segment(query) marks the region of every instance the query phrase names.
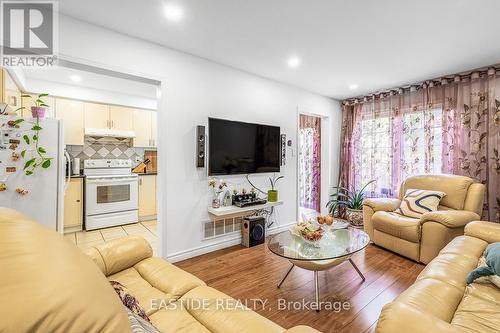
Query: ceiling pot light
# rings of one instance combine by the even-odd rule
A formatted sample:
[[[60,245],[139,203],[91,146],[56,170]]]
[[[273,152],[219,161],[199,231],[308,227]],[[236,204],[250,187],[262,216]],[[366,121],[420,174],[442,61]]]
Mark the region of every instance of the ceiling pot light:
[[[71,81],[76,82],[77,82],[77,83],[82,81],[82,78],[78,75],[71,75],[70,77]]]
[[[164,11],[165,17],[169,20],[174,22],[178,22],[182,20],[184,16],[184,10],[179,6],[175,4],[170,3],[164,5]]]
[[[358,85],[356,84],[353,84],[349,85],[349,87],[350,90],[354,90],[358,89]]]
[[[294,56],[292,57],[290,57],[287,62],[288,67],[292,68],[296,68],[300,66],[300,59],[298,57]]]

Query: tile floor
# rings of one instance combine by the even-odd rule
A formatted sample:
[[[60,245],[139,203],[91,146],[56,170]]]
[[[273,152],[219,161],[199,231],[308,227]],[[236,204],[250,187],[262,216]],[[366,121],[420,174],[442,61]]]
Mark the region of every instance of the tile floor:
[[[129,235],[138,235],[144,237],[151,245],[153,249],[154,255],[159,255],[157,236],[157,220],[152,220],[150,221],[145,221],[133,224],[90,231],[82,231],[66,234],[63,236],[69,239],[82,249],[101,244],[114,239],[125,237]]]

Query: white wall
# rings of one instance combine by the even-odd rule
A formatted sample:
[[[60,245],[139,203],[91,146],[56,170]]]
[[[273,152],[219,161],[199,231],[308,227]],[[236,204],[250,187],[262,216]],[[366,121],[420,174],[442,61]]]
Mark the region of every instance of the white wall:
[[[294,157],[288,154],[286,166],[281,169],[285,179],[279,186],[280,197],[286,203],[277,209],[281,226],[295,221],[297,196],[296,185],[296,154],[297,110],[303,108],[320,115],[329,116],[331,134],[329,167],[332,181],[337,181],[340,127],[340,107],[337,101],[227,67],[199,58],[165,48],[65,17],[60,18],[60,55],[68,60],[162,80],[162,99],[159,110],[159,207],[161,220],[167,224],[160,227],[163,238],[162,256],[176,260],[209,251],[219,247],[238,243],[234,236],[226,236],[209,241],[203,241],[202,225],[208,218],[207,207],[210,201],[210,194],[206,181],[206,170],[195,168],[195,125],[206,124],[208,116],[277,125],[293,142]],[[230,177],[229,182],[244,184],[241,177]],[[255,176],[257,183],[267,183],[265,176]]]

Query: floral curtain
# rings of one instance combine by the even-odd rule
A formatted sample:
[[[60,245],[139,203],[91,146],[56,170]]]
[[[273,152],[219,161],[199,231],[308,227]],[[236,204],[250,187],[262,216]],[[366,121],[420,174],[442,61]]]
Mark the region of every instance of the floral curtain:
[[[319,117],[304,115],[300,115],[299,120],[299,185],[300,207],[309,208],[320,212],[320,194],[321,172],[321,118]]]
[[[487,185],[483,217],[485,219],[500,222],[500,163],[498,151],[500,147],[500,73],[493,69],[481,73],[477,72],[466,76],[427,82],[422,85],[365,98],[364,100],[344,105],[343,114],[343,144],[340,182],[350,188],[359,189],[371,179],[377,180],[369,189],[368,196],[385,196],[394,197],[398,195],[398,188],[402,181],[412,175],[430,173],[447,173],[467,176]]]

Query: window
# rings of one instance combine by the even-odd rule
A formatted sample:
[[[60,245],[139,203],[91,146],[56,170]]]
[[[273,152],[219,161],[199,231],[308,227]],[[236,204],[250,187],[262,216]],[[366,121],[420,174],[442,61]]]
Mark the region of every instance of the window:
[[[394,184],[392,179],[405,179],[413,175],[428,173],[442,173],[442,141],[441,120],[442,108],[435,108],[429,111],[417,110],[408,111],[401,117],[394,117],[388,112],[376,115],[368,114],[362,118],[360,138],[360,182],[359,187],[374,179],[377,181],[368,189],[372,196],[397,196],[396,190],[400,184]],[[399,173],[399,177],[394,177],[395,173]]]

